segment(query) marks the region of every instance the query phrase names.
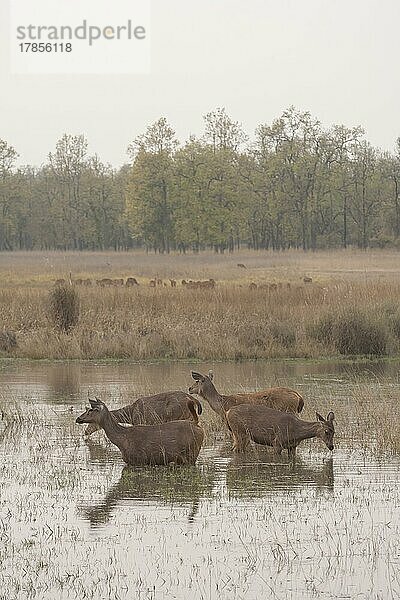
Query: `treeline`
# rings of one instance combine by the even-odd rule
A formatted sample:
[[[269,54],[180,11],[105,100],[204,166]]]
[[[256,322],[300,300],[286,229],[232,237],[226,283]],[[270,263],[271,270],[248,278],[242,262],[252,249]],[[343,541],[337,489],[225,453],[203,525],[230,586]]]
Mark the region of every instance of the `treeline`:
[[[261,124],[250,141],[239,123],[232,120],[222,108],[204,116],[204,134],[199,138],[192,136],[183,144],[179,143],[172,127],[162,117],[131,143],[128,149],[129,163],[117,171],[96,156],[88,156],[86,139],[82,136],[63,135],[42,167],[16,167],[18,153],[7,142],[0,140],[0,250],[32,249],[89,250],[144,248],[158,252],[181,251],[198,251],[211,248],[218,252],[232,251],[241,247],[277,250],[291,248],[311,249],[345,247],[400,246],[400,138],[394,153],[384,152],[370,145],[360,127],[351,128],[336,126],[326,129],[307,112],[300,112],[291,107],[270,124]]]

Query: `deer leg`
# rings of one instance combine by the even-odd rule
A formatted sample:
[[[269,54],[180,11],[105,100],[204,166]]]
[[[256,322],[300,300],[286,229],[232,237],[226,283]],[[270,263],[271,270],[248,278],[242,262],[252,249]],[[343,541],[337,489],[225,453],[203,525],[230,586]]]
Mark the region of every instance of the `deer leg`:
[[[250,441],[250,437],[247,433],[243,436],[242,441],[242,447],[244,453],[247,449],[249,445]]]
[[[232,451],[237,452],[238,452],[239,441],[236,435],[231,431],[230,433],[233,444],[232,445]]]
[[[240,433],[240,434],[232,432],[233,438],[233,451],[237,453],[241,453],[245,451],[249,441],[247,436],[243,433]]]
[[[280,456],[282,452],[282,447],[277,437],[275,437],[272,443],[273,448],[276,455]]]

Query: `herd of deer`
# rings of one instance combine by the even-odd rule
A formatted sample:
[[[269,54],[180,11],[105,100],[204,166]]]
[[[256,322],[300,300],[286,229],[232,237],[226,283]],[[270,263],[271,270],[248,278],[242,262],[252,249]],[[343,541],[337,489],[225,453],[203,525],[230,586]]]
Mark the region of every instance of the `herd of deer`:
[[[313,422],[303,421],[298,415],[305,405],[302,396],[293,389],[282,387],[269,388],[260,392],[223,395],[218,392],[213,383],[213,374],[210,370],[207,376],[192,371],[193,382],[188,393],[181,391],[173,391],[140,398],[132,404],[111,412],[100,399],[89,400],[91,406],[75,420],[80,424],[88,424],[84,435],[89,436],[98,429],[103,429],[108,439],[120,449],[123,460],[129,465],[147,465],[194,464],[200,451],[204,437],[203,430],[198,421],[198,417],[202,412],[202,405],[192,394],[199,396],[218,414],[231,433],[234,452],[244,452],[251,441],[272,447],[278,455],[285,449],[291,458],[295,458],[296,448],[302,440],[316,437],[321,439],[329,449],[333,451],[334,423],[334,414],[331,410],[325,419],[316,412],[317,420]]]
[[[56,286],[73,285],[91,287],[89,286],[96,285],[102,287],[123,287],[134,287],[140,285],[135,277],[129,277],[125,279],[121,278],[114,279],[108,278],[103,278],[98,280],[84,279],[78,278],[73,280],[71,275],[69,279],[59,279],[55,280],[54,285]],[[207,280],[192,281],[194,280],[182,280],[181,285],[190,289],[214,289],[216,285],[216,281],[211,278]],[[160,286],[176,288],[178,283],[175,279],[169,279],[169,284],[160,278],[150,279],[148,283],[149,287],[155,288]]]
[[[128,287],[134,287],[140,285],[135,277],[129,277],[125,279],[121,278],[114,279],[108,278],[104,278],[92,281],[91,279],[70,279],[57,279],[54,283],[55,286],[61,286],[67,284],[81,286],[89,286],[96,285],[102,287],[119,287],[123,286]],[[214,289],[216,286],[216,281],[210,277],[208,280],[187,280],[183,279],[180,284],[188,289]],[[250,290],[262,290],[275,291],[282,288],[291,289],[291,282],[281,283],[260,283],[250,282],[249,287]],[[155,278],[148,281],[149,287],[155,288],[159,286],[177,288],[178,282],[173,279],[168,279],[169,283],[159,278]],[[302,282],[307,283],[312,283],[312,278],[308,277],[304,277]]]

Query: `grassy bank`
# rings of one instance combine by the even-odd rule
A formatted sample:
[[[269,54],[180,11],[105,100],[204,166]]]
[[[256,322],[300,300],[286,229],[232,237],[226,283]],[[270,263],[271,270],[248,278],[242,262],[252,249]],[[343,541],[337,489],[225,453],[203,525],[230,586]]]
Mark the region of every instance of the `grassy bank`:
[[[0,356],[59,359],[128,358],[136,360],[182,359],[223,360],[341,356],[397,356],[399,352],[400,326],[400,270],[397,251],[348,251],[308,253],[292,251],[279,253],[265,252],[245,252],[223,256],[214,254],[157,256],[143,253],[64,253],[60,252],[2,253],[0,265]],[[92,286],[75,285],[79,305],[71,327],[56,317],[50,298],[56,279],[68,280],[75,282],[80,279],[91,279]],[[140,285],[132,287],[98,287],[93,282],[104,278],[115,280],[135,277]],[[216,289],[189,289],[181,284],[182,279],[205,280],[211,278],[216,281]],[[162,279],[163,284],[154,288],[149,285],[151,280]],[[170,279],[176,280],[176,287],[171,287]]]
[[[400,325],[400,284],[393,282],[343,282],[320,285],[300,285],[269,290],[261,289],[252,290],[247,287],[227,283],[217,285],[215,290],[193,290],[182,287],[172,288],[98,288],[78,289],[80,311],[78,324],[65,333],[55,326],[49,303],[49,287],[3,288],[0,292],[0,330],[15,335],[16,344],[10,343],[3,333],[3,356],[44,359],[73,358],[130,358],[136,360],[163,359],[237,360],[244,359],[298,357],[316,358],[335,355],[396,356],[399,351]]]

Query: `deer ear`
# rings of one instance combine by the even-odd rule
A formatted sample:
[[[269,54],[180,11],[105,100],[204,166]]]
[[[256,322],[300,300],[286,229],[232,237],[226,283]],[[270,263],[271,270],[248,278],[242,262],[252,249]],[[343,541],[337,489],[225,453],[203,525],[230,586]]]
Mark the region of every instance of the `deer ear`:
[[[204,379],[204,378],[200,373],[194,372],[192,370],[191,374],[192,378],[196,381],[203,381]]]
[[[102,409],[104,405],[96,396],[94,400],[91,400],[89,397],[89,402],[93,410],[102,410]]]
[[[327,416],[327,421],[330,422],[334,421],[334,415],[333,411],[330,411]]]
[[[209,370],[208,373],[208,377],[212,382],[214,375],[213,370]]]
[[[325,420],[317,411],[316,414],[317,420],[322,421],[320,422],[325,422]]]

